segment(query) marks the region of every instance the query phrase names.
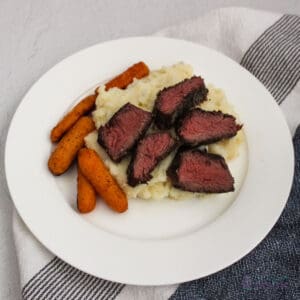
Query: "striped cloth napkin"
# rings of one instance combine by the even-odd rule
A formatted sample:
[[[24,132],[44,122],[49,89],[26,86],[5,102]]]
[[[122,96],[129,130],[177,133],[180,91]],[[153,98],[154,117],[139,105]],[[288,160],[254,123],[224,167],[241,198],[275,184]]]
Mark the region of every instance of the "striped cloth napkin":
[[[220,272],[202,279],[178,285],[155,287],[142,287],[126,285],[107,281],[94,277],[74,268],[47,251],[31,234],[15,212],[14,219],[14,233],[20,269],[23,298],[27,300],[62,299],[188,299],[300,299],[300,275],[299,271],[300,253],[300,203],[299,199],[300,189],[300,129],[296,130],[300,119],[300,17],[291,15],[282,15],[241,8],[228,8],[213,11],[204,16],[183,24],[166,29],[156,34],[190,40],[217,49],[240,63],[260,80],[272,94],[284,112],[294,139],[296,158],[296,172],[293,188],[285,210],[275,226],[264,241],[242,260]]]

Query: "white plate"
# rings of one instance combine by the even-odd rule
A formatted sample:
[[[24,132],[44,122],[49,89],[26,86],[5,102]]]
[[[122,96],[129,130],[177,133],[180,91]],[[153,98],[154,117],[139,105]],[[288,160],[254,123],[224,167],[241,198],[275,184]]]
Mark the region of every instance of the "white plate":
[[[232,60],[213,50],[185,41],[155,37],[137,37],[107,42],[84,50],[62,61],[38,80],[26,95],[14,116],[7,139],[5,161],[7,180],[11,196],[20,215],[32,232],[50,251],[77,268],[99,277],[119,282],[140,285],[159,285],[183,282],[208,275],[227,267],[241,258],[254,248],[266,235],[279,217],[287,200],[293,177],[294,159],[291,138],[286,122],[273,98],[258,80]],[[47,160],[51,150],[49,132],[60,116],[71,107],[76,99],[101,82],[113,76],[139,60],[143,60],[153,69],[183,61],[192,65],[196,74],[201,74],[207,82],[223,89],[242,120],[248,143],[248,172],[239,194],[233,203],[221,204],[222,198],[212,197],[211,202],[189,200],[185,201],[129,201],[129,211],[121,215],[112,212],[100,201],[95,212],[86,216],[79,215],[74,208],[76,196],[76,179],[73,170],[58,178],[52,176],[47,169]]]

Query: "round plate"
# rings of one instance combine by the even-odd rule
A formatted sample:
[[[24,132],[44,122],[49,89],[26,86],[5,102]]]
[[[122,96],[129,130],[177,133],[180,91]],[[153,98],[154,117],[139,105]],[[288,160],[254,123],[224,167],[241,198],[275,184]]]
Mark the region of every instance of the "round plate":
[[[7,180],[11,196],[20,215],[35,236],[52,252],[70,264],[92,275],[118,282],[141,285],[159,285],[183,282],[209,275],[230,265],[248,253],[265,237],[280,215],[287,200],[292,181],[294,164],[293,149],[289,129],[279,108],[270,94],[258,80],[232,60],[213,50],[186,41],[156,37],[140,37],[111,41],[88,48],[62,61],[40,78],[25,96],[12,121],[7,139],[5,161]],[[216,216],[213,205],[197,205],[197,201],[129,201],[129,211],[121,215],[111,212],[100,200],[96,211],[86,216],[79,215],[74,207],[76,200],[76,178],[74,170],[59,177],[52,177],[47,168],[47,161],[52,147],[49,138],[50,130],[62,115],[74,104],[74,100],[108,78],[112,77],[141,59],[152,69],[182,61],[193,65],[195,73],[204,77],[207,82],[223,89],[243,122],[248,144],[248,171],[240,192],[230,206],[223,207],[214,220],[204,220],[206,214]],[[217,200],[212,196],[212,203],[222,203],[222,196]],[[192,208],[192,220],[199,218],[199,222],[189,223]],[[161,228],[162,235],[157,234]]]

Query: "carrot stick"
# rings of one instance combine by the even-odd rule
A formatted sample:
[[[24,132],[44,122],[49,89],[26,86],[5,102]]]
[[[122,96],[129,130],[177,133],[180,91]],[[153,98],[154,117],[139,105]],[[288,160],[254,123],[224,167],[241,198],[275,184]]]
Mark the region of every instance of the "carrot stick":
[[[95,101],[97,96],[94,94],[86,97],[79,102],[59,123],[52,129],[50,137],[52,142],[58,142],[65,133],[77,122],[79,118],[88,113],[93,109],[95,105]]]
[[[111,80],[106,84],[105,85],[105,89],[108,90],[111,88],[116,87],[122,89],[126,88],[129,84],[133,82],[134,78],[140,79],[148,75],[149,73],[149,69],[147,65],[143,62],[140,62],[135,64],[130,67],[125,71]]]
[[[95,105],[95,103],[98,93],[98,87],[95,91],[95,94],[88,96],[80,101],[59,123],[52,129],[50,137],[52,142],[58,142],[62,137],[76,122],[80,117],[92,111]],[[139,79],[148,75],[149,73],[149,69],[145,63],[141,62],[135,64],[119,75],[111,80],[105,85],[107,90],[114,87],[122,88],[126,88],[131,82],[132,84],[134,77]]]
[[[75,124],[60,141],[48,160],[48,167],[51,172],[55,175],[59,175],[65,172],[69,168],[76,156],[78,152],[84,145],[84,137],[89,133],[95,129],[95,125],[91,117],[81,117]]]
[[[77,171],[78,172],[77,179],[77,207],[80,213],[86,213],[90,212],[95,208],[96,204],[96,193],[93,187],[87,180],[83,175],[78,166]]]
[[[82,173],[85,177],[92,185],[96,191],[111,208],[115,211],[120,213],[126,211],[128,207],[128,203],[127,198],[124,192],[120,187],[114,178],[110,173],[106,167],[101,159],[94,150],[84,148],[79,151],[78,156],[78,161],[79,167]]]

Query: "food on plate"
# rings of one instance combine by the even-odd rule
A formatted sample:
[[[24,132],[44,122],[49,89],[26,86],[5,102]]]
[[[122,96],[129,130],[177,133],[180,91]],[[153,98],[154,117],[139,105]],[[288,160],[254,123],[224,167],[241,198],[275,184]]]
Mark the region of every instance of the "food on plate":
[[[170,166],[167,171],[167,173],[173,185],[180,189],[192,192],[211,193],[221,193],[234,191],[234,180],[223,157],[219,155],[208,153],[196,149],[180,150],[177,153]]]
[[[99,156],[94,150],[84,148],[79,151],[78,156],[78,163],[80,170],[88,181],[90,182],[96,191],[111,208],[115,211],[120,213],[126,211],[128,207],[128,203],[126,195],[122,189],[106,167]]]
[[[98,141],[100,145],[104,148],[111,159],[116,162],[120,162],[129,152],[136,144],[140,138],[144,135],[151,123],[152,119],[152,114],[132,104],[127,103],[117,111],[105,125],[100,127],[98,131]]]
[[[90,212],[95,208],[96,204],[96,194],[95,190],[82,173],[78,166],[77,171],[77,207],[80,213],[86,213]]]
[[[88,96],[81,100],[70,112],[66,114],[63,118],[52,130],[50,136],[52,142],[58,142],[62,137],[76,122],[79,118],[89,113],[93,110],[98,93],[98,87],[94,94]],[[149,74],[149,69],[147,65],[143,62],[139,62],[130,67],[122,73],[117,76],[108,82],[105,86],[106,90],[114,87],[121,88],[121,89],[125,88],[136,78],[141,79]]]
[[[140,62],[133,65],[126,70],[122,73],[111,80],[107,83],[105,85],[105,89],[108,90],[111,88],[116,87],[122,89],[126,88],[127,86],[133,82],[134,78],[140,79],[148,75],[149,73],[149,69],[147,65],[143,62]]]
[[[183,63],[179,63],[169,67],[164,67],[160,69],[151,71],[149,75],[139,80],[135,79],[126,89],[114,88],[107,90],[102,85],[98,90],[99,94],[96,100],[96,109],[92,113],[97,129],[108,122],[108,121],[114,114],[117,111],[128,102],[147,111],[152,112],[157,93],[164,88],[175,84],[183,80],[192,77],[193,71],[191,66]]]
[[[190,65],[183,63],[178,63],[174,65],[156,70],[150,72],[148,76],[138,80],[136,79],[125,89],[114,88],[106,91],[104,86],[99,88],[99,94],[96,100],[96,107],[92,115],[97,129],[108,123],[115,113],[128,103],[130,103],[150,113],[154,110],[154,106],[157,95],[161,90],[175,85],[185,80],[193,77],[193,71]],[[167,156],[158,163],[150,173],[150,180],[141,183],[131,182],[131,167],[129,165],[131,161],[138,157],[137,146],[132,149],[120,162],[116,163],[111,159],[102,145],[97,142],[98,136],[97,130],[86,136],[85,141],[87,147],[96,151],[103,161],[103,162],[129,198],[155,199],[170,198],[174,199],[187,198],[203,198],[204,194],[200,192],[190,192],[180,188],[174,187],[166,172],[170,165],[175,155],[175,151],[171,151]],[[243,130],[239,130],[235,136],[231,138],[203,146],[209,152],[221,155],[225,158],[227,162],[234,162],[238,158],[241,147],[245,142]],[[207,85],[208,92],[206,96],[206,100],[195,106],[207,111],[217,111],[234,116],[238,125],[240,123],[238,117],[233,108],[227,100],[223,91],[211,85]],[[150,126],[145,137],[149,135],[157,132],[156,126]],[[177,124],[177,117],[176,121],[168,131],[174,138],[176,132],[174,128]],[[148,163],[144,165],[139,163],[138,167],[149,167]],[[185,108],[182,113],[187,114],[189,110]]]
[[[52,142],[58,142],[62,137],[79,119],[79,118],[88,113],[92,111],[95,105],[95,101],[97,96],[94,94],[86,97],[79,102],[70,112],[66,114],[60,122],[52,129],[50,137]]]
[[[77,156],[78,166],[78,176],[77,183],[78,191],[77,202],[78,210],[83,213],[92,211],[96,204],[96,194],[100,195],[114,211],[123,212],[129,207],[127,197],[149,199],[203,197],[204,193],[225,193],[234,191],[234,179],[226,163],[238,157],[240,147],[245,141],[242,126],[233,108],[227,101],[223,91],[210,85],[206,86],[202,77],[193,75],[193,71],[190,65],[182,63],[152,71],[142,62],[134,65],[95,91],[95,95],[90,95],[83,100],[52,130],[51,137],[52,141],[60,140],[48,162],[49,169],[55,175],[59,175],[66,171]],[[82,115],[92,112],[92,118]],[[75,125],[70,125],[75,120]]]
[[[179,116],[184,112],[206,100],[206,98],[208,91],[205,86],[204,81],[200,76],[195,76],[184,80],[175,85],[165,88],[158,93],[154,108],[154,121],[156,126],[160,129],[167,129],[171,127]]]
[[[142,183],[145,183],[151,179],[152,177],[151,173],[158,164],[162,160],[175,149],[176,145],[176,141],[169,132],[156,132],[146,136],[141,140],[139,142],[134,153],[133,154],[129,165],[127,170],[128,180],[128,184],[131,186],[135,186]]]
[[[94,94],[88,96],[81,100],[52,130],[50,136],[52,142],[60,142],[57,147],[51,155],[48,161],[48,166],[51,172],[55,175],[59,175],[65,172],[69,167],[75,158],[77,153],[83,144],[83,137],[95,128],[90,118],[88,119],[82,117],[92,111],[95,105],[95,101],[99,93],[97,88]],[[135,78],[139,79],[149,75],[149,68],[145,63],[140,62],[133,65],[123,72],[111,80],[105,85],[105,89],[108,90],[115,87],[122,89],[127,87]],[[91,211],[95,206],[95,192],[92,187],[81,172],[78,170],[78,195],[77,200],[78,210],[83,213]]]
[[[70,166],[75,159],[78,152],[84,145],[84,140],[85,136],[94,130],[95,126],[92,118],[88,117],[81,117],[75,124],[63,137],[57,145],[55,149],[50,156],[48,163],[48,167],[51,172],[55,175],[59,175],[65,172]]]
[[[195,146],[211,144],[221,140],[230,138],[236,135],[238,131],[242,128],[242,125],[237,124],[235,117],[229,114],[225,114],[220,111],[205,111],[199,108],[197,108],[187,111],[177,123],[176,126],[176,132],[181,141],[185,144]]]

